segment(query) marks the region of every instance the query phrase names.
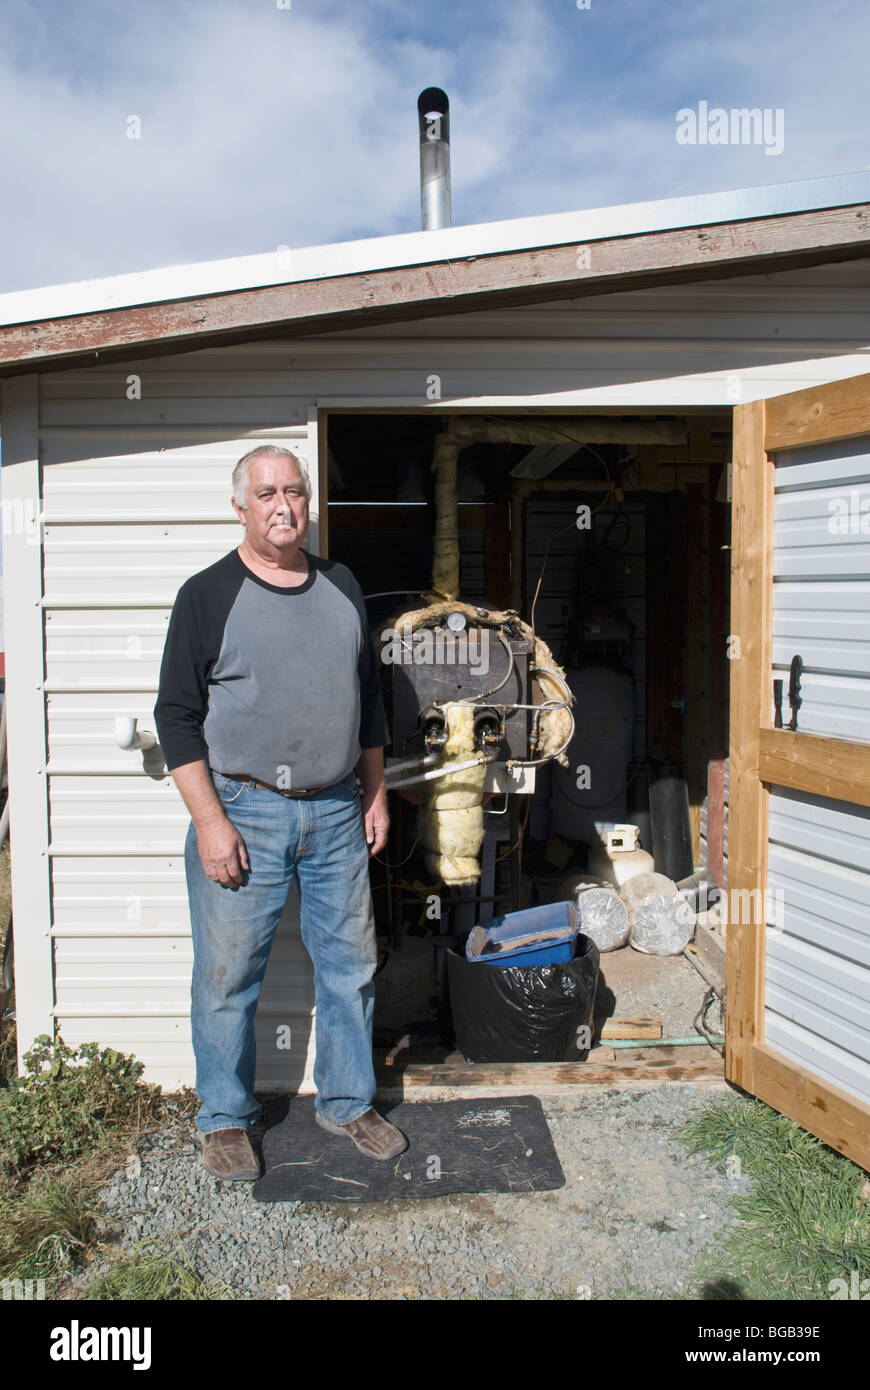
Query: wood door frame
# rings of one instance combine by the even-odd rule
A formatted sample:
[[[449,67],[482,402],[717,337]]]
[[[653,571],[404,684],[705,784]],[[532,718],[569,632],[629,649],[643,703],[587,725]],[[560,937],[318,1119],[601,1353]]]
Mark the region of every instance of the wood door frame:
[[[870,806],[870,745],[770,727],[772,649],[774,453],[787,448],[840,441],[870,433],[870,375],[862,375],[734,408],[732,571],[729,855],[728,898],[749,891],[752,921],[729,912],[726,953],[727,1020],[725,1077],[780,1111],[865,1168],[870,1169],[870,1107],[767,1046],[764,1040],[765,952],[769,787],[775,785]]]

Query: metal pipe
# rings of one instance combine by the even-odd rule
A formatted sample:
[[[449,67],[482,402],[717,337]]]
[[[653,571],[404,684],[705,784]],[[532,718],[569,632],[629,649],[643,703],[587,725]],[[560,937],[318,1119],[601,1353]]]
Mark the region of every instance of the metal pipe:
[[[509,759],[506,765],[509,772],[518,767],[537,767],[552,761],[567,749],[573,739],[576,728],[576,724],[572,710],[568,704],[553,700],[544,702],[540,705],[530,707],[540,712],[548,708],[566,709],[570,718],[571,726],[569,734],[559,749],[544,758],[527,760]],[[539,719],[539,712],[536,716],[534,733],[536,744]]]
[[[543,674],[551,678],[553,681],[562,686],[563,692],[563,700],[567,706],[573,701],[573,693],[565,679],[549,668],[535,664],[530,666],[530,674],[534,675]],[[548,701],[547,704],[551,706],[557,703],[553,701]]]
[[[421,92],[418,101],[418,117],[420,148],[421,224],[423,231],[450,227],[452,223],[449,129],[449,100],[441,88],[430,87]]]
[[[702,869],[680,880],[676,884],[677,889],[685,898],[694,911],[705,911],[719,901],[722,896],[722,891],[716,883],[711,873],[706,869]]]
[[[389,781],[390,777],[407,769],[418,769],[432,766],[440,760],[440,753],[432,752],[424,755],[419,755],[385,767],[385,780]]]
[[[395,785],[390,787],[391,790],[401,791],[404,787],[435,779],[482,764],[486,764],[495,760],[493,754],[481,754],[473,758],[456,763],[450,763],[444,766],[432,769],[419,775],[399,780]]]

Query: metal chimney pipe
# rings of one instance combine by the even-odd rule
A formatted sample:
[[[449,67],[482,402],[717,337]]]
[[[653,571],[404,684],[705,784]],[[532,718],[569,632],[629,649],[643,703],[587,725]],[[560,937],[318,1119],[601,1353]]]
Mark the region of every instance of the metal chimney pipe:
[[[449,136],[449,101],[443,90],[433,87],[423,90],[418,99],[418,113],[420,148],[421,208],[421,225],[424,231],[452,226]]]

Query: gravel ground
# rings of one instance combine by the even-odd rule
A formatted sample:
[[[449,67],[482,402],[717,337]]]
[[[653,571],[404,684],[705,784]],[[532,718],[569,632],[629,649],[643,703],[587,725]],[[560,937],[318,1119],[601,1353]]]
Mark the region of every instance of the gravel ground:
[[[673,1083],[548,1097],[542,1101],[565,1175],[566,1187],[551,1193],[471,1195],[365,1204],[301,1203],[260,1204],[251,1199],[249,1185],[222,1185],[202,1169],[189,1120],[149,1136],[101,1193],[106,1209],[104,1238],[115,1255],[134,1244],[177,1251],[179,1241],[205,1280],[224,1280],[238,1298],[274,1299],[335,1298],[387,1299],[544,1298],[560,1297],[606,1299],[628,1286],[652,1294],[692,1292],[693,1261],[734,1219],[730,1198],[745,1188],[748,1179],[730,1179],[699,1157],[689,1157],[672,1129],[711,1102],[722,1103],[730,1092],[723,1082],[706,1085]],[[109,1266],[108,1253],[79,1278],[78,1287]]]
[[[600,1000],[606,999],[606,990],[613,995],[612,1012],[619,1017],[653,1016],[661,1020],[663,1037],[696,1036],[692,1021],[701,1006],[707,987],[706,983],[684,956],[670,957],[646,956],[627,946],[619,950],[601,955],[598,987]]]

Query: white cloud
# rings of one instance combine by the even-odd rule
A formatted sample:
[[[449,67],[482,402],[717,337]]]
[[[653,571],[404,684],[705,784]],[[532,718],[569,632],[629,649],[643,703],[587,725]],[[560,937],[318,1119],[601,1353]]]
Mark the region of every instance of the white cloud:
[[[593,0],[589,12],[566,3],[458,4],[451,0],[413,12],[392,0],[314,5],[298,0],[285,12],[267,0],[196,1],[180,9],[109,7],[69,16],[66,30],[31,9],[0,37],[0,125],[4,132],[0,290],[166,265],[414,229],[419,225],[416,95],[426,85],[443,85],[451,97],[455,222],[470,222],[817,176],[866,166],[864,0],[833,0],[822,8],[739,0],[717,11],[705,3],[650,7],[646,0]],[[702,99],[723,105],[781,106],[785,112],[785,149],[775,158],[756,147],[679,147],[674,137],[676,110]],[[131,114],[142,118],[142,140],[126,139],[126,121]]]

